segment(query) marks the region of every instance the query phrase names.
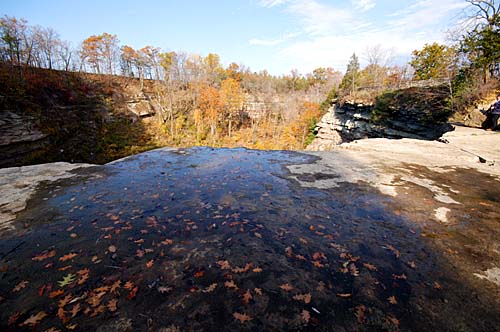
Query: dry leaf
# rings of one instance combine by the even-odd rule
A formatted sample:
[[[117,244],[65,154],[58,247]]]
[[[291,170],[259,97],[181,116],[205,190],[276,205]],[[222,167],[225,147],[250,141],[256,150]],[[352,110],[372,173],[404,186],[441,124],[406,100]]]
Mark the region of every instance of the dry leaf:
[[[310,319],[311,318],[310,313],[309,311],[304,309],[304,311],[303,309],[300,315],[301,319],[305,321],[307,323],[309,323]]]
[[[263,271],[261,268],[257,267],[256,269],[255,267],[252,271],[255,273],[259,273]]]
[[[310,303],[312,298],[310,293],[305,293],[307,294],[298,294],[294,296],[293,295],[293,299],[297,300],[298,301],[302,301],[307,304],[309,304]]]
[[[394,305],[398,303],[395,296],[391,296],[386,299],[390,302],[388,303],[394,304]]]
[[[133,289],[134,285],[134,283],[130,281],[127,281],[123,287],[124,288],[128,290],[129,290]]]
[[[113,300],[109,300],[107,305],[106,306],[110,312],[115,312],[117,309],[117,299],[111,299]]]
[[[54,291],[53,291],[49,293],[49,298],[51,298],[51,299],[59,296],[60,295],[61,295],[65,292],[61,289],[58,290]]]
[[[111,293],[116,293],[119,288],[120,288],[121,284],[121,280],[117,280],[111,285],[110,290]]]
[[[343,298],[349,298],[353,295],[350,293],[337,293],[337,296]]]
[[[147,262],[146,265],[147,268],[151,268],[153,266],[154,262],[154,260],[151,260]]]
[[[108,251],[112,253],[115,253],[117,251],[117,247],[115,245],[111,245],[108,247]]]
[[[377,271],[377,267],[375,265],[368,263],[363,263],[363,266],[367,268],[368,270],[373,271]]]
[[[366,310],[366,307],[363,305],[358,305],[355,309],[355,315],[357,319],[358,323],[363,324],[366,318],[365,314]]]
[[[216,283],[214,283],[212,284],[203,290],[201,291],[205,293],[210,293],[214,291],[217,288],[218,284]]]
[[[52,250],[50,251],[45,251],[40,254],[33,257],[32,260],[35,261],[42,261],[49,258],[54,257],[56,254],[56,250]]]
[[[71,317],[73,318],[77,315],[81,308],[81,307],[79,303],[77,303],[77,304],[73,306],[71,310],[70,309]]]
[[[223,261],[221,260],[217,262],[217,266],[218,264],[221,270],[230,270],[231,268],[231,267],[228,261],[226,260]]]
[[[258,238],[262,238],[262,235],[260,233],[256,232],[255,231],[254,236]]]
[[[260,288],[254,288],[254,290],[255,294],[260,295],[262,295],[262,289]]]
[[[243,314],[236,312],[234,314],[233,312],[233,317],[241,323],[244,323],[249,321],[253,319],[248,315],[244,314]]]
[[[20,282],[13,288],[12,292],[18,292],[26,287],[29,283],[27,280],[24,280]]]
[[[41,311],[36,314],[31,316],[26,320],[22,323],[18,325],[20,326],[35,326],[40,323],[41,320],[47,316],[47,314],[43,311]]]
[[[224,283],[225,287],[232,289],[237,290],[239,289],[237,285],[235,284],[233,280],[229,280]]]
[[[10,316],[8,320],[8,324],[9,326],[14,324],[17,321],[21,315],[21,313],[20,312],[16,312]]]
[[[63,262],[71,259],[77,256],[79,254],[73,253],[68,253],[70,254],[63,255],[63,256],[59,258],[59,261]]]
[[[66,317],[64,309],[61,307],[59,307],[57,313],[57,317],[64,323],[66,323],[69,319],[70,318]]]
[[[251,269],[252,265],[252,263],[247,263],[243,268],[237,267],[233,269],[232,270],[233,273],[243,273],[247,272]]]
[[[130,300],[134,298],[135,297],[138,290],[138,286],[135,286],[130,292],[127,297],[128,300]]]
[[[286,283],[279,286],[282,290],[289,292],[288,291],[294,290],[293,289],[295,288],[288,283]]]
[[[195,273],[194,276],[194,277],[199,278],[203,277],[205,273],[205,271],[199,271]]]
[[[244,293],[243,298],[243,302],[247,305],[248,305],[250,301],[253,297],[252,296],[249,289],[246,289],[248,290]]]

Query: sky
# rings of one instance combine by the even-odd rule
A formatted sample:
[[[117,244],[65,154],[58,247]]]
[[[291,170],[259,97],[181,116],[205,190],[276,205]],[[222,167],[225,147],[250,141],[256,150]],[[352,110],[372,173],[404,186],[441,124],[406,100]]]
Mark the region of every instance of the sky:
[[[149,45],[161,48],[165,51],[182,51],[206,56],[209,52],[219,54],[224,65],[234,62],[244,65],[254,71],[266,70],[275,75],[288,74],[293,68],[304,74],[318,67],[331,67],[344,73],[350,57],[355,52],[362,65],[366,63],[369,50],[379,49],[383,53],[390,55],[389,64],[401,64],[411,59],[411,52],[433,42],[446,43],[450,31],[463,16],[466,0],[134,0],[0,0],[0,14],[26,19],[30,25],[39,25],[55,29],[62,39],[71,41],[76,47],[87,37],[105,32],[117,35],[121,44],[139,48]]]

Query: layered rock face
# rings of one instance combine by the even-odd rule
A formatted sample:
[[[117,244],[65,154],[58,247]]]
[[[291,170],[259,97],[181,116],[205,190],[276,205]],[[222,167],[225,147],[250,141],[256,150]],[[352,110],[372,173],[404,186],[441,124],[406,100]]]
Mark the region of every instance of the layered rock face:
[[[426,114],[409,109],[402,108],[391,111],[392,115],[382,120],[374,118],[373,105],[369,105],[350,103],[345,103],[343,106],[333,105],[323,117],[316,127],[317,135],[315,139],[307,148],[307,150],[314,151],[320,151],[331,150],[333,146],[338,145],[342,143],[365,138],[389,138],[393,139],[408,138],[431,140],[441,137],[444,133],[453,129],[452,125],[445,123],[433,123],[426,120]]]

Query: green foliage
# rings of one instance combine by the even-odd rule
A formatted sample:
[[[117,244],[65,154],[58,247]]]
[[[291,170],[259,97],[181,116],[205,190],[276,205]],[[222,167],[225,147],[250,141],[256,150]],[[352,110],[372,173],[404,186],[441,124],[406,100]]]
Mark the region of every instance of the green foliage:
[[[330,107],[335,99],[338,97],[338,89],[335,87],[329,91],[329,92],[325,100],[321,103],[320,108],[322,111],[326,112]]]
[[[413,57],[409,64],[415,69],[415,78],[422,80],[434,79],[446,77],[448,72],[455,61],[455,49],[436,43],[432,44],[426,44],[420,51],[416,49],[413,53]]]
[[[359,76],[360,66],[358,58],[354,52],[348,64],[347,69],[339,88],[343,93],[343,94],[354,93],[359,85]]]
[[[394,91],[389,91],[382,94],[377,97],[372,112],[372,121],[376,123],[383,123],[390,120],[403,120],[409,116],[413,119],[424,124],[432,124],[446,122],[451,114],[448,98],[448,87],[444,85],[434,87],[412,88]]]

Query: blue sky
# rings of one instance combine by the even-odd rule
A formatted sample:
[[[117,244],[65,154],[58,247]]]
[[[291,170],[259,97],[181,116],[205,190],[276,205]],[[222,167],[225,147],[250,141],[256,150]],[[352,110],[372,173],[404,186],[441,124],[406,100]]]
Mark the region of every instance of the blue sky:
[[[218,53],[224,65],[233,62],[242,63],[253,71],[267,70],[273,74],[284,74],[295,68],[304,74],[318,67],[332,67],[343,72],[350,57],[354,51],[364,63],[368,49],[378,47],[391,55],[392,62],[400,63],[410,58],[412,50],[421,48],[425,43],[446,42],[447,30],[451,29],[463,15],[466,0],[246,0],[162,0],[84,0],[0,0],[0,14],[24,18],[32,25],[39,25],[54,28],[62,38],[77,45],[88,36],[105,32],[118,35],[121,44],[139,48],[148,45],[159,47],[166,51],[182,51],[199,54]]]

